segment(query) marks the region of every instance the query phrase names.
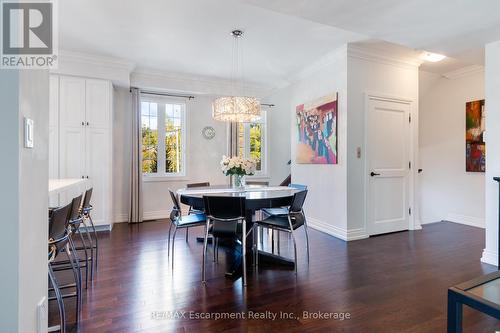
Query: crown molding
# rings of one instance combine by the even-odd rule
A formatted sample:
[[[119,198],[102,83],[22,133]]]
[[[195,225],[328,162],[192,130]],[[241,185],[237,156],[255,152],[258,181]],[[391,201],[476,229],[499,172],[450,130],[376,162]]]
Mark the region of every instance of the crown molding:
[[[411,69],[417,69],[424,61],[420,59],[417,56],[413,57],[396,57],[388,53],[378,49],[375,49],[353,44],[348,44],[347,51],[348,57],[374,62],[387,65],[390,65],[402,68]]]
[[[225,95],[230,94],[233,89],[233,84],[231,80],[219,78],[182,73],[169,72],[148,68],[138,68],[131,73],[130,82],[132,86],[136,86],[141,88],[165,90],[202,95]],[[246,83],[245,88],[246,94],[258,97],[263,97],[275,87],[273,86],[250,83]]]
[[[484,72],[484,67],[479,65],[471,65],[455,70],[442,74],[442,76],[448,79],[456,79],[473,75],[478,74]]]
[[[123,59],[99,55],[63,50],[59,51],[58,67],[51,70],[51,73],[67,75],[72,75],[95,78],[104,79],[112,81],[114,85],[123,86],[129,86],[130,80],[130,73],[135,67],[134,63]]]

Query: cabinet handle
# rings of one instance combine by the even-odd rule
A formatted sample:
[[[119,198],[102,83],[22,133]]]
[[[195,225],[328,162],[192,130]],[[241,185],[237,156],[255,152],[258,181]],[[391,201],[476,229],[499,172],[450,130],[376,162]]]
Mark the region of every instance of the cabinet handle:
[[[89,126],[89,122],[87,122],[86,125]]]
[[[86,125],[85,124],[82,120],[82,126]]]
[[[90,176],[86,176],[87,180],[89,177]]]
[[[80,177],[83,179],[86,177],[82,176]]]

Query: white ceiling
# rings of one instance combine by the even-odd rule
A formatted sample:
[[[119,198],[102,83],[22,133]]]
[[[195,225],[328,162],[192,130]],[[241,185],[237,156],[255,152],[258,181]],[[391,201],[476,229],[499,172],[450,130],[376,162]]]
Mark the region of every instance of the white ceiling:
[[[65,0],[59,2],[59,12],[60,48],[64,50],[91,53],[121,58],[134,62],[138,67],[158,69],[165,72],[182,73],[226,79],[230,77],[233,40],[229,33],[235,28],[242,28],[245,32],[242,46],[244,57],[244,76],[246,81],[271,86],[286,84],[287,77],[332,50],[348,42],[363,39],[359,34],[229,0],[151,0],[147,1],[127,0]]]
[[[128,0],[59,0],[59,12],[60,49],[116,57],[135,63],[138,68],[152,68],[165,72],[203,76],[222,79],[230,78],[231,64],[232,38],[228,33],[236,27],[245,30],[243,44],[245,81],[272,87],[286,84],[291,76],[344,43],[372,40],[383,40],[407,46],[409,54],[418,50],[427,50],[445,54],[451,58],[437,64],[423,64],[422,69],[438,73],[448,72],[468,65],[483,63],[485,43],[500,39],[500,0],[335,0],[150,0],[146,1]],[[397,47],[386,50],[402,50]]]
[[[500,39],[500,1],[495,0],[345,0],[241,0],[241,1],[278,12],[307,19],[328,25],[364,34],[370,37],[403,45],[411,48],[431,51],[447,55],[465,63],[480,64],[484,63],[484,44]]]

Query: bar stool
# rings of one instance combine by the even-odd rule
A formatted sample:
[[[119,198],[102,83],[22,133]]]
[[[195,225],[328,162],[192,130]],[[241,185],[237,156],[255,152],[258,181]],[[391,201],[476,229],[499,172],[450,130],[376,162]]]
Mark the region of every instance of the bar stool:
[[[89,188],[85,193],[84,200],[82,208],[83,222],[82,222],[87,229],[86,221],[88,220],[90,224],[94,238],[90,240],[92,249],[91,254],[93,265],[95,262],[95,269],[98,270],[98,257],[99,257],[98,253],[99,249],[98,242],[98,237],[97,232],[90,213],[91,213],[93,207],[90,202],[92,196],[93,188]],[[93,268],[91,272],[92,277],[93,275]],[[94,255],[95,252],[95,257]]]
[[[60,316],[60,332],[66,332],[66,322],[63,298],[76,297],[76,320],[78,323],[81,304],[81,274],[78,262],[74,256],[75,250],[70,238],[69,216],[72,204],[51,210],[49,218],[49,228],[48,251],[49,260],[48,263],[49,281],[52,286],[49,290],[54,292],[55,296],[49,297],[49,301],[57,300]],[[73,271],[74,283],[63,285],[58,283],[54,273],[53,267],[57,265],[56,257],[62,252],[65,253]],[[60,289],[73,288],[74,286],[76,292],[63,294]]]

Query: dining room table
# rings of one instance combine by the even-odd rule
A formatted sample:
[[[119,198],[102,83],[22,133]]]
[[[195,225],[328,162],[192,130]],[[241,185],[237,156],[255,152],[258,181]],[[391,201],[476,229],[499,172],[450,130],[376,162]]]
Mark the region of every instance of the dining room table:
[[[294,194],[301,190],[291,187],[283,186],[250,185],[242,187],[234,187],[227,185],[220,185],[216,186],[211,186],[191,188],[183,188],[176,191],[182,203],[189,206],[203,207],[203,196],[245,197],[246,225],[250,230],[257,212],[265,208],[275,208],[286,207],[291,204]],[[260,249],[258,253],[259,266],[261,263],[274,267],[294,269],[295,262],[291,259]],[[252,243],[248,241],[246,249],[251,250]],[[249,239],[253,239],[253,234],[248,234]],[[198,241],[204,241],[204,237],[199,237]],[[244,229],[243,234],[248,233]]]

